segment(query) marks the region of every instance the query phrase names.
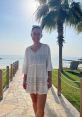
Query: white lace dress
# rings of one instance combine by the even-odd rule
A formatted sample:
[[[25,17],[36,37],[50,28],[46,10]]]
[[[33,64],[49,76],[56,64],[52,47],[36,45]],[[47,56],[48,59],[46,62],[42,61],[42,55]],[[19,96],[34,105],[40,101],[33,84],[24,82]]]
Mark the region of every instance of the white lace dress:
[[[31,49],[31,46],[27,47],[25,51],[24,60],[22,69],[22,73],[27,74],[27,81],[26,81],[27,83],[26,92],[30,93],[31,95],[31,93],[46,94],[48,93],[48,87],[47,83],[49,82],[47,82],[48,76],[48,71],[52,71],[53,67],[52,68],[51,57],[50,46],[49,48],[48,44],[45,44],[41,43],[41,47],[35,52]]]

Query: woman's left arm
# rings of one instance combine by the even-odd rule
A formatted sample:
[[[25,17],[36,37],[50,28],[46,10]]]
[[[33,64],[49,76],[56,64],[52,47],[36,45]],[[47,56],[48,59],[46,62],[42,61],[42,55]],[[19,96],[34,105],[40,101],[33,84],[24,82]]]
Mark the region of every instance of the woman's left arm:
[[[48,87],[49,89],[52,85],[52,71],[53,69],[51,59],[51,53],[49,45],[48,47],[48,52],[47,65],[48,77]]]
[[[48,88],[51,88],[52,86],[52,71],[48,71]]]
[[[24,74],[23,77],[23,86],[25,90],[26,88],[27,80],[27,76],[28,66],[27,53],[26,55],[27,49],[28,48],[26,48],[24,56],[24,59],[22,69],[22,73]]]

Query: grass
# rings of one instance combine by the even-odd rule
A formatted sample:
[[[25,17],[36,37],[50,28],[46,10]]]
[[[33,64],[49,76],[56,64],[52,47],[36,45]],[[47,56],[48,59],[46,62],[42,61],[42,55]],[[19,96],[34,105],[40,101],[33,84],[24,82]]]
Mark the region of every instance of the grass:
[[[62,86],[61,89],[62,87],[61,91],[64,96],[69,100],[69,103],[70,101],[72,105],[79,111],[80,111],[80,88],[79,90],[80,86],[80,77],[82,77],[82,73],[81,75],[79,70],[73,71],[72,71],[69,69],[64,69],[63,72],[61,86]],[[52,80],[53,84],[57,89],[58,85],[58,70],[56,69],[54,69],[52,73]],[[77,81],[79,82],[74,82]]]
[[[2,79],[3,85],[3,89],[7,86],[8,82],[7,78],[6,77],[6,69],[2,69]],[[10,69],[8,70],[10,71]],[[10,73],[11,72],[9,72],[9,73]],[[10,77],[10,74],[9,75]]]

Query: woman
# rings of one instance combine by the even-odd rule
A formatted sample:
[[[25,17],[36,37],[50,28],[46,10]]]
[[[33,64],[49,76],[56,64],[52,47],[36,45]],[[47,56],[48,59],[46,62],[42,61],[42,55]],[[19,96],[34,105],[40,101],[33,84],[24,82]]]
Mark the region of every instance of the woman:
[[[32,99],[33,107],[36,117],[44,117],[44,110],[47,97],[48,89],[52,87],[52,69],[53,69],[51,61],[51,56],[50,49],[48,45],[49,44],[44,44],[40,42],[40,40],[42,36],[42,30],[40,26],[35,25],[35,26],[32,27],[31,36],[33,41],[33,45],[30,46],[26,48],[25,53],[23,67],[22,72],[24,73],[23,82],[23,87],[26,91],[26,92],[30,93],[31,99]]]

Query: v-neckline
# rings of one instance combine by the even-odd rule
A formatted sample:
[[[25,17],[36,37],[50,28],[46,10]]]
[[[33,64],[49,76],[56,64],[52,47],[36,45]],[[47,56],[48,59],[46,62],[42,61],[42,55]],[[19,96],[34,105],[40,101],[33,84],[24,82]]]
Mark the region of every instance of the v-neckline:
[[[42,42],[40,46],[36,51],[33,51],[30,45],[30,48],[33,53],[37,53],[41,48],[42,46]]]

